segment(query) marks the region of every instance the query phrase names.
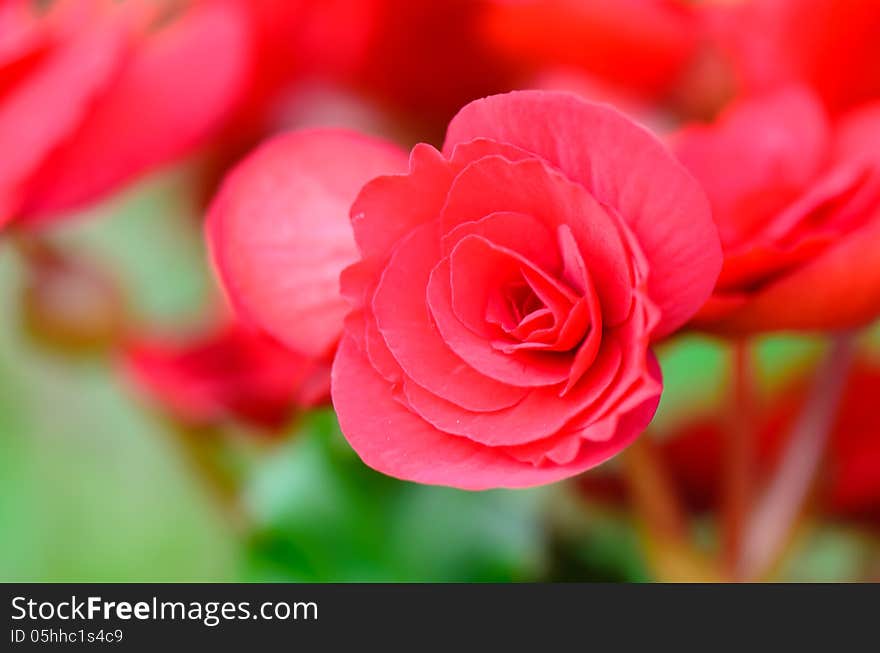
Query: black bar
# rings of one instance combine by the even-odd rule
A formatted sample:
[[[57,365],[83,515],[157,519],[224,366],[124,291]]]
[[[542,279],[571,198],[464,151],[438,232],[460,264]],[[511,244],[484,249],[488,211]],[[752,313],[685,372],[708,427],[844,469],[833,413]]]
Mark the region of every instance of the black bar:
[[[802,642],[814,648],[825,642],[837,651],[876,647],[880,606],[880,585],[647,585],[563,584],[553,585],[205,584],[4,584],[3,611],[7,628],[0,651],[46,648],[96,648],[110,650],[156,650],[156,646],[177,647],[199,646],[246,647],[269,645],[282,649],[335,650],[354,646],[359,650],[432,650],[445,645],[453,651],[493,651],[514,645],[515,651],[532,642],[541,651],[562,647],[586,650],[613,645],[613,652],[637,646],[693,646],[710,651],[735,644],[761,649],[771,640],[789,647]],[[132,612],[140,601],[140,616],[154,615],[162,603],[183,602],[192,618],[179,618],[180,608],[165,606],[165,619],[135,618]],[[60,608],[62,616],[68,616],[72,596],[81,607],[76,619],[61,619],[49,613]],[[218,604],[236,603],[235,618],[223,619]],[[87,618],[88,597],[100,597],[93,618]],[[43,619],[29,617],[43,602]],[[281,619],[289,607],[299,618]],[[265,618],[253,615],[269,602]],[[121,614],[117,612],[119,602],[130,604]],[[238,604],[249,603],[247,617]]]

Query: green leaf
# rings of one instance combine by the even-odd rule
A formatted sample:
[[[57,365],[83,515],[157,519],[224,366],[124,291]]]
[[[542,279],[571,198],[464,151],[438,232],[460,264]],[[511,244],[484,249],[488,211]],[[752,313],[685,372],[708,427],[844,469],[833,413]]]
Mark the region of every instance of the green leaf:
[[[248,492],[248,505],[260,524],[251,542],[251,575],[257,579],[312,581],[483,581],[528,580],[539,575],[545,554],[543,533],[540,522],[541,491],[495,491],[478,493],[418,485],[389,478],[367,468],[344,443],[330,411],[310,416],[297,438],[267,461]]]

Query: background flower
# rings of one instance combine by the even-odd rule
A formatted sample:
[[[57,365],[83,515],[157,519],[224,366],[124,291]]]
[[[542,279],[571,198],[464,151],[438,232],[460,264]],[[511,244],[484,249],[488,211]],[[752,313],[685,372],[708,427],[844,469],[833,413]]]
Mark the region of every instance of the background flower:
[[[740,3],[707,7],[716,24],[720,45],[729,55],[743,92],[759,92],[794,83],[808,84],[815,90],[831,112],[841,112],[863,102],[880,97],[880,75],[873,63],[880,54],[880,6],[872,0],[747,0]]]
[[[687,3],[674,0],[622,0],[611,3],[598,0],[493,0],[485,13],[484,28],[488,41],[522,67],[531,68],[565,66],[575,68],[642,98],[655,98],[669,92],[695,57],[701,33],[701,24],[696,12]]]
[[[276,433],[289,424],[295,409],[313,407],[329,400],[330,361],[312,360],[291,352],[268,337],[231,323],[186,340],[155,336],[141,336],[130,339],[125,348],[124,361],[131,379],[149,394],[172,416],[187,424],[198,426],[221,424],[234,419]]]
[[[147,171],[187,153],[219,127],[241,97],[247,83],[249,34],[235,3],[219,0],[197,3],[163,25],[156,25],[156,5],[129,2],[116,6],[93,0],[55,3],[44,13],[33,15],[30,3],[15,3],[3,14],[15,39],[0,55],[0,78],[4,87],[0,104],[0,138],[6,153],[0,177],[0,221],[35,221],[81,207]]]
[[[697,325],[727,333],[787,329],[837,329],[867,324],[880,313],[880,264],[874,255],[880,242],[880,162],[875,148],[880,130],[880,111],[876,105],[867,105],[832,123],[819,102],[806,88],[794,87],[732,103],[714,124],[688,126],[673,137],[674,151],[707,191],[725,251],[725,263],[714,295],[695,320]]]

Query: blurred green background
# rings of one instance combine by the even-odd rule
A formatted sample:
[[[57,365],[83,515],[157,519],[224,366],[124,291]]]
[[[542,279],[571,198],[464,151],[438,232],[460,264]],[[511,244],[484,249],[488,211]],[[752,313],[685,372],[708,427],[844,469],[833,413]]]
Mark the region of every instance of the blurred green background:
[[[18,299],[22,281],[22,263],[7,242],[0,244],[0,577],[7,581],[234,581],[238,580],[371,581],[650,580],[630,518],[589,505],[565,484],[533,490],[472,493],[416,485],[385,478],[364,467],[343,441],[330,410],[303,417],[278,443],[253,443],[239,432],[233,466],[240,479],[244,521],[234,518],[191,463],[180,440],[157,409],[147,404],[122,380],[114,357],[65,357],[34,346],[20,325]],[[53,227],[52,238],[69,250],[98,261],[115,274],[141,323],[160,326],[191,325],[202,318],[215,292],[205,260],[198,211],[182,198],[188,172],[178,171],[148,181],[82,218]],[[661,349],[667,387],[655,427],[660,434],[685,416],[716,402],[724,388],[727,353],[716,341],[687,336]],[[842,526],[822,526],[792,557],[785,575],[794,580],[845,580],[862,574],[873,544]],[[814,359],[821,345],[808,339],[774,338],[760,344],[761,383],[775,385]],[[712,540],[711,528],[699,525],[701,538]]]

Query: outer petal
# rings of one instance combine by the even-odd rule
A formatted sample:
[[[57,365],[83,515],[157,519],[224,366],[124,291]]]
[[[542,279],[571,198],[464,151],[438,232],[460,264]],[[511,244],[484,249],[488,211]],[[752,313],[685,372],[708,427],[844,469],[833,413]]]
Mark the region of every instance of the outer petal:
[[[697,183],[655,137],[610,107],[589,103],[569,94],[532,91],[522,91],[486,98],[467,105],[450,123],[443,150],[449,156],[456,145],[483,137],[514,145],[536,154],[559,168],[571,178],[587,187],[600,202],[616,210],[632,228],[650,265],[649,295],[663,312],[657,335],[668,334],[688,320],[710,296],[723,261],[718,236],[705,195]]]
[[[751,332],[771,330],[818,330],[839,329],[863,326],[880,316],[880,214],[876,214],[872,223],[854,232],[816,259],[768,286],[750,299],[742,309],[724,318],[721,329],[732,332]]]
[[[218,0],[200,4],[161,32],[148,36],[122,70],[120,76],[92,109],[72,140],[52,156],[33,183],[22,211],[28,216],[49,214],[77,207],[152,168],[183,155],[210,134],[242,99],[247,86],[251,52],[246,15],[237,3]]]
[[[279,429],[286,425],[296,406],[313,405],[329,399],[329,361],[309,360],[288,350],[263,334],[244,329],[237,325],[229,325],[211,331],[187,342],[162,338],[138,338],[126,344],[125,355],[126,368],[137,384],[161,403],[165,409],[184,421],[199,424],[209,424],[233,418],[273,430]]]
[[[319,130],[288,133],[269,141],[240,164],[226,180],[209,212],[207,225],[208,239],[217,269],[235,307],[246,318],[297,351],[317,356],[327,353],[338,341],[347,305],[339,293],[339,273],[358,257],[348,217],[349,206],[362,186],[377,175],[405,169],[406,155],[394,145],[344,130]]]
[[[628,413],[620,422],[616,436],[605,442],[584,447],[579,455],[569,463],[560,465],[546,464],[537,466],[518,461],[501,451],[444,433],[434,428],[393,399],[390,386],[370,365],[351,337],[347,336],[342,339],[333,368],[332,391],[334,404],[342,431],[351,445],[366,464],[383,473],[406,480],[476,490],[504,487],[509,488],[528,487],[554,482],[577,474],[604,461],[629,444],[642,430],[656,407],[656,402]]]
[[[725,248],[764,226],[768,216],[783,209],[819,171],[825,163],[830,139],[828,120],[818,99],[805,88],[793,87],[756,98],[750,98],[730,105],[716,124],[687,127],[673,138],[673,149],[680,160],[700,182],[709,197]]]
[[[385,175],[374,179],[364,186],[352,205],[351,218],[357,244],[364,258],[373,257],[380,258],[388,256],[396,243],[414,228],[437,217],[444,202],[453,177],[453,169],[438,151],[429,145],[418,144],[411,152],[407,174]]]

